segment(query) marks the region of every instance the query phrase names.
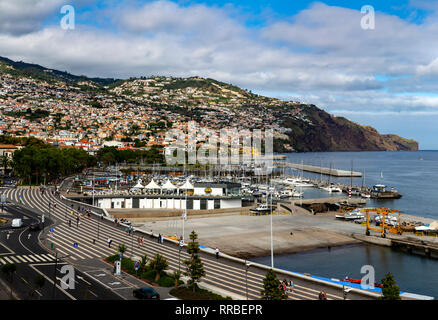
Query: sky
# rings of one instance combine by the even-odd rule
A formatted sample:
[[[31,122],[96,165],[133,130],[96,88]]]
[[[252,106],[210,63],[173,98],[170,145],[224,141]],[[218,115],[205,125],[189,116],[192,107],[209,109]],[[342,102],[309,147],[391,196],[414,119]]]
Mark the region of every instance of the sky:
[[[0,0],[0,56],[37,64],[79,75],[119,78],[159,75],[184,77],[193,76],[208,77],[233,84],[263,95],[314,104],[332,114],[345,117],[360,124],[374,126],[380,133],[393,133],[419,141],[421,150],[438,149],[438,24],[438,0],[374,0],[278,1],[245,0],[239,1],[215,0],[198,1],[182,0],[178,1],[164,0],[151,1],[133,0]],[[71,5],[74,10],[74,29],[63,29],[61,22],[67,13],[60,10],[65,5]],[[361,11],[364,6],[374,9]]]

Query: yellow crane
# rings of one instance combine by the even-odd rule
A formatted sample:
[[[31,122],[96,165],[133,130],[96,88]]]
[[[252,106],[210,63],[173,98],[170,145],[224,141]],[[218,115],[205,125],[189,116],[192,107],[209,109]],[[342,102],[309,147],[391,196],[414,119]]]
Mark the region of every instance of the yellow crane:
[[[382,238],[386,238],[386,230],[392,233],[401,235],[402,233],[400,220],[400,216],[405,212],[403,211],[386,208],[372,208],[370,209],[362,209],[361,212],[366,212],[366,236],[370,235],[370,231],[377,231],[381,233]],[[380,226],[381,227],[371,227],[369,217],[370,213],[374,213],[381,216],[382,220]],[[396,227],[387,225],[386,223],[387,217],[390,213],[394,214],[395,212],[398,216],[398,223]]]

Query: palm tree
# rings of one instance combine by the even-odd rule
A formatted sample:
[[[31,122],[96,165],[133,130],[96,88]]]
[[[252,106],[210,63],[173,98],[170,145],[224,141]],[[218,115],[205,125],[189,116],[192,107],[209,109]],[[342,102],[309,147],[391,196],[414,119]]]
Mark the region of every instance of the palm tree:
[[[6,174],[7,169],[11,163],[11,162],[8,156],[6,155],[4,155],[0,157],[0,160],[1,164],[3,167],[4,174]]]
[[[13,294],[12,296],[13,290],[13,283],[14,273],[16,272],[17,268],[16,264],[6,263],[8,264],[4,264],[1,269],[3,273],[4,273],[9,277],[10,277],[10,295],[11,301],[13,298]]]
[[[176,288],[178,287],[180,278],[181,278],[181,272],[177,270],[174,273],[173,271],[172,278],[174,279],[175,287]]]
[[[168,264],[166,260],[162,255],[158,254],[156,254],[153,259],[149,262],[149,265],[150,269],[156,272],[155,281],[156,282],[158,282],[159,281],[161,272],[165,270],[168,266]]]
[[[146,270],[143,269],[145,269],[147,262],[147,256],[146,254],[142,256],[141,259],[140,265],[140,269],[142,272]]]
[[[122,255],[123,258],[123,255],[126,250],[126,246],[124,244],[120,244],[118,247],[118,253],[119,251]]]

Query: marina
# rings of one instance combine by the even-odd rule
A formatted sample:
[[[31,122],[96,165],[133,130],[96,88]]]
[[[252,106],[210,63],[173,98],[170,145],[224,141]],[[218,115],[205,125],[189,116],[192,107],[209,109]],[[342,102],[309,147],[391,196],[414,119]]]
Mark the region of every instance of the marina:
[[[187,211],[186,230],[196,229],[204,246],[219,247],[222,252],[241,258],[258,258],[269,254],[269,219],[272,211],[275,258],[330,248],[334,248],[351,245],[376,246],[425,259],[436,260],[438,244],[433,223],[438,216],[426,218],[406,204],[406,199],[412,199],[412,189],[406,189],[406,183],[415,186],[415,182],[410,177],[406,182],[397,178],[407,174],[412,175],[413,171],[400,169],[400,159],[380,161],[373,167],[355,158],[355,167],[363,167],[367,175],[339,177],[292,168],[281,168],[271,175],[258,176],[237,166],[231,170],[216,169],[222,174],[214,175],[215,170],[202,169],[197,172],[175,174],[160,169],[150,172],[139,172],[128,178],[115,170],[112,176],[100,177],[99,189],[88,180],[82,187],[77,185],[68,191],[71,197],[94,199],[96,204],[105,206],[110,213],[129,220],[135,225],[146,230],[156,230],[165,235],[172,236],[181,232],[181,215],[185,207],[172,207],[169,201],[184,203],[185,197],[199,200],[199,204],[194,205]],[[370,214],[369,227],[376,228],[367,236],[367,225],[363,209],[388,208],[405,211],[400,221],[389,216],[385,218],[386,232],[381,234],[381,214]],[[103,199],[116,198],[143,198],[142,203],[158,203],[153,206],[130,208],[120,205],[103,205]],[[341,161],[340,167],[348,167],[356,153],[328,153],[330,157],[330,167]],[[214,203],[224,197],[234,197],[241,200],[240,206],[226,209],[215,207]],[[394,153],[371,153],[357,153],[363,159],[369,156],[370,161],[381,156],[392,158]],[[307,154],[288,154],[286,162],[305,162],[292,157],[310,156]],[[414,153],[397,153],[398,158],[415,157]],[[223,186],[228,184],[236,186],[233,192],[226,192]],[[388,231],[399,227],[403,230],[402,235]],[[184,184],[194,186],[191,191],[181,188]],[[425,293],[425,291],[406,289],[410,292]],[[90,179],[89,174],[78,181]],[[351,273],[353,280],[360,277]],[[416,210],[422,207],[417,201]],[[430,181],[423,181],[426,187]],[[154,185],[152,189],[143,187]],[[426,159],[420,163],[428,164]],[[343,277],[351,274],[347,271]],[[323,272],[316,275],[324,276]]]

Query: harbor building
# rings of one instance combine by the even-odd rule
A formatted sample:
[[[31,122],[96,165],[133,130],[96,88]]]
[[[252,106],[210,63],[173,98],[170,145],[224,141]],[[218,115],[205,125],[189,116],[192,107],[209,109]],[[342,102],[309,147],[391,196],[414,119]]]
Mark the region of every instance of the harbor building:
[[[169,180],[161,186],[157,184],[153,179],[147,186],[143,187],[140,182],[132,188],[143,191],[139,194],[121,195],[94,195],[94,205],[101,208],[110,209],[165,209],[210,210],[217,209],[242,208],[242,196],[240,192],[241,183],[235,183],[226,182],[216,183],[196,183],[192,184],[187,180],[180,188],[172,184]],[[93,197],[89,195],[69,196],[73,200],[77,200],[89,204],[93,203]]]

